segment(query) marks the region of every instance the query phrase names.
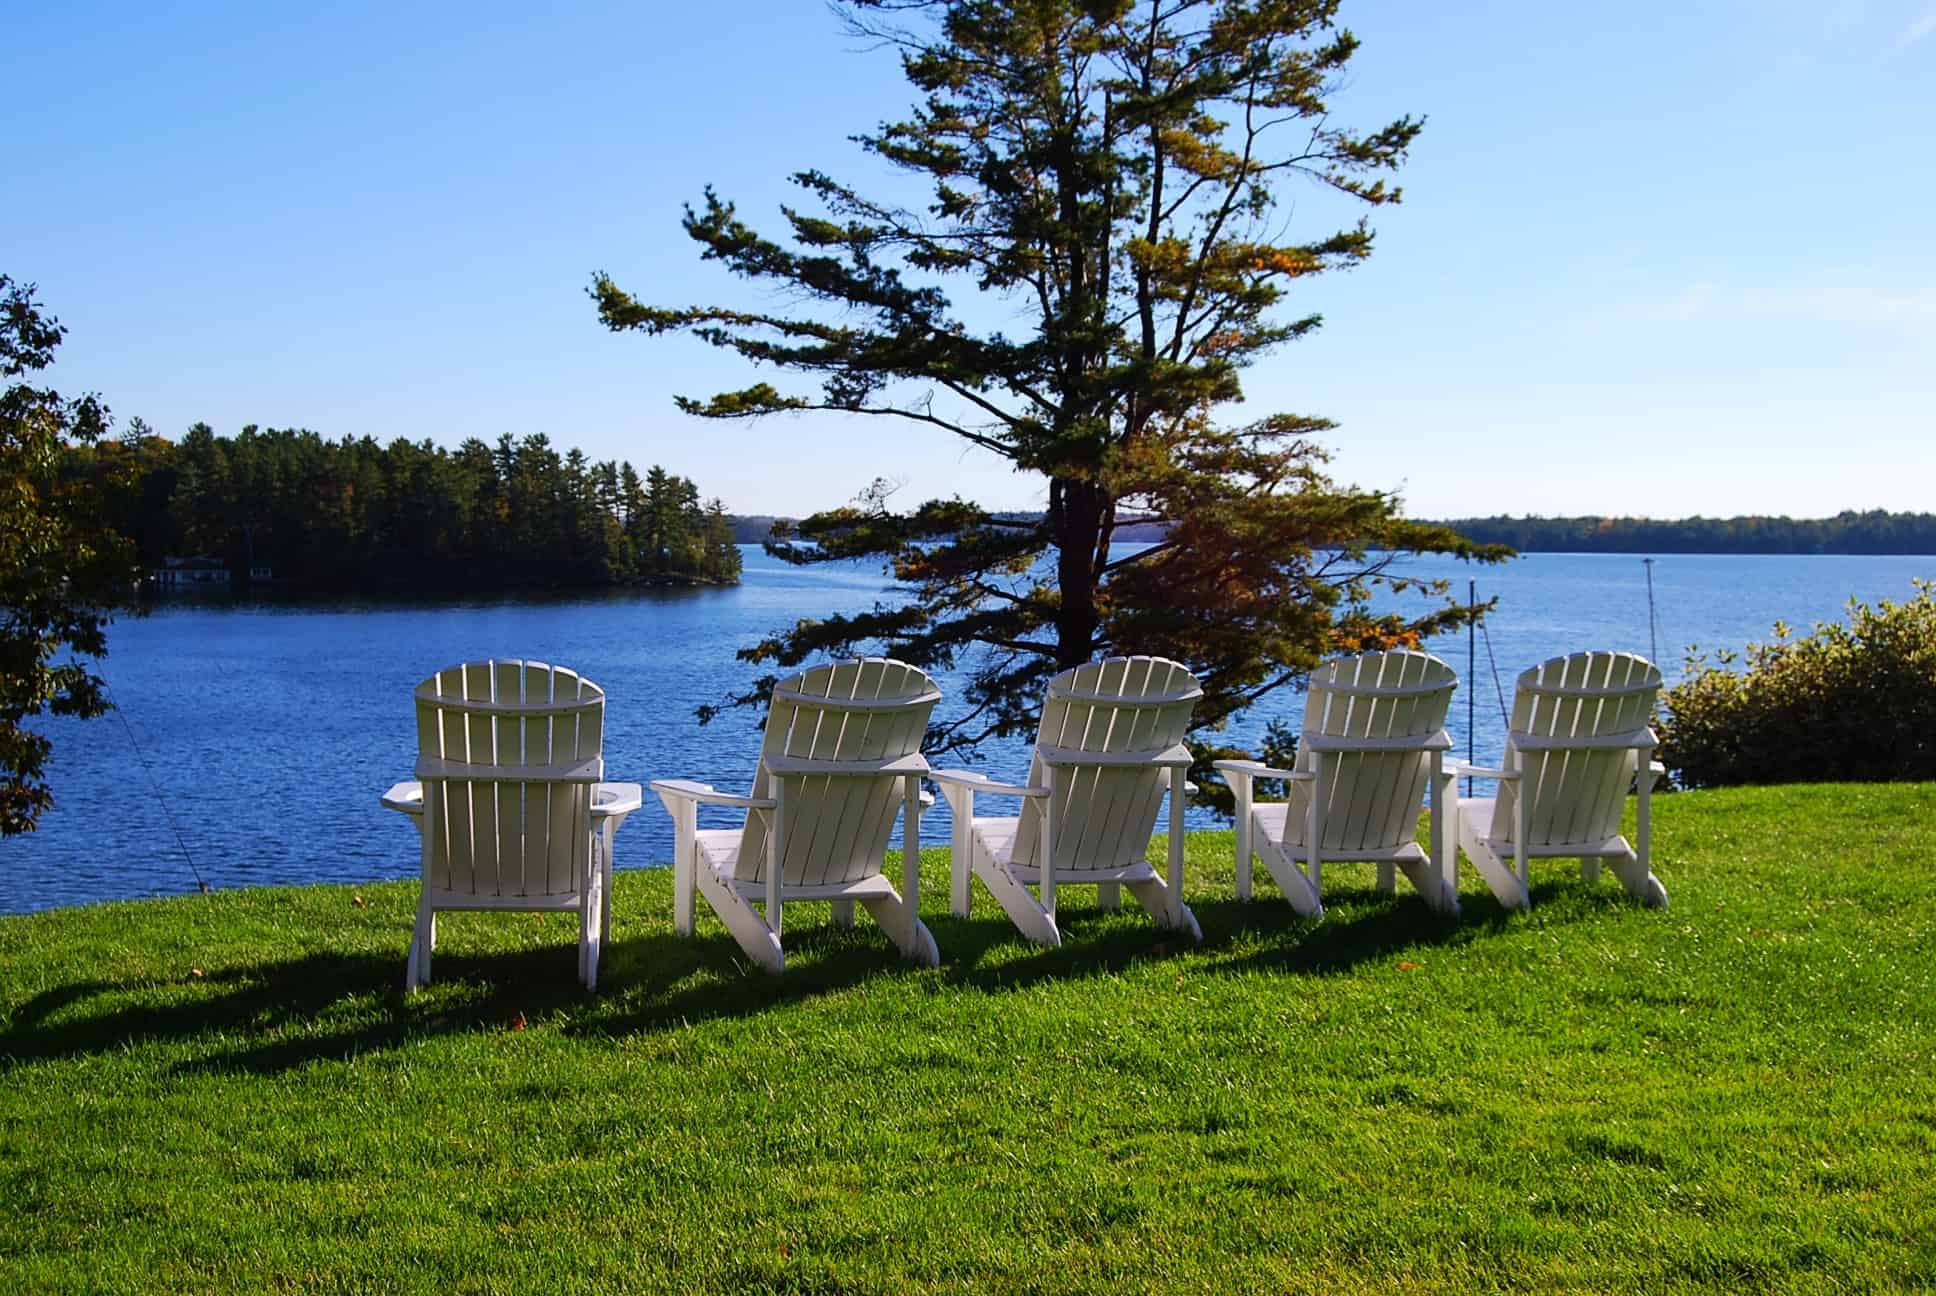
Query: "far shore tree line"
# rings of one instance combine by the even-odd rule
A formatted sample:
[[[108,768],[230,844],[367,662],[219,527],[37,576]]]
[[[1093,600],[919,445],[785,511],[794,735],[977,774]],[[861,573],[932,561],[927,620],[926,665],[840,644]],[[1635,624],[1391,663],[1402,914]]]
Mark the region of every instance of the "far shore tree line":
[[[1453,519],[1443,523],[1478,543],[1506,545],[1519,552],[1702,554],[1803,554],[1894,555],[1936,554],[1936,514],[1850,510],[1822,519],[1755,515],[1726,518],[1695,517],[1669,520],[1631,517],[1494,517]]]
[[[629,462],[592,462],[577,448],[560,453],[543,434],[463,442],[454,450],[401,438],[383,446],[368,437],[331,440],[307,430],[246,427],[230,438],[198,422],[176,443],[133,420],[123,437],[70,447],[67,471],[100,482],[106,522],[133,541],[146,568],[160,567],[168,557],[210,556],[240,573],[259,566],[305,590],[577,588],[737,580],[741,565],[731,522],[718,499],[703,504],[697,484],[653,465],[642,477]]]
[[[1828,519],[1764,515],[1683,518],[1496,516],[1436,522],[1480,543],[1504,545],[1519,553],[1936,555],[1936,514],[1846,510]],[[799,524],[797,518],[768,515],[732,515],[736,537],[744,544],[768,541],[779,523],[782,533]],[[1166,527],[1145,523],[1117,527],[1111,539],[1120,543],[1154,543],[1164,538]],[[1040,521],[1042,513],[1016,513],[997,515],[1017,521]]]

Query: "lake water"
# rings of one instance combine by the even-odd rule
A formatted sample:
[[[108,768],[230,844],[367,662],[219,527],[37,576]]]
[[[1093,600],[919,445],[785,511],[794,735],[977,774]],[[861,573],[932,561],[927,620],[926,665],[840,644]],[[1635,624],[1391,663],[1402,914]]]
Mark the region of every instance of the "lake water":
[[[93,900],[194,892],[198,871],[212,888],[317,881],[354,882],[416,875],[416,834],[403,817],[380,810],[376,797],[414,763],[413,687],[437,668],[468,659],[520,656],[568,664],[607,689],[607,777],[631,782],[680,775],[743,791],[759,744],[751,713],[737,712],[700,728],[692,710],[743,686],[750,673],[732,653],[802,616],[862,610],[893,594],[876,569],[792,569],[749,547],[743,584],[735,588],[571,598],[412,603],[173,603],[113,627],[104,671],[122,713],[89,722],[51,721],[50,779],[58,802],[37,833],[0,842],[0,911],[25,911]],[[1848,597],[1907,599],[1913,577],[1936,577],[1936,557],[1661,556],[1653,566],[1661,667],[1674,679],[1686,645],[1738,649],[1781,619],[1796,627],[1840,616]],[[1478,579],[1480,596],[1501,599],[1488,629],[1501,687],[1509,697],[1515,674],[1545,657],[1591,647],[1649,652],[1646,570],[1638,556],[1529,555],[1500,568],[1419,563],[1416,574]],[[1467,748],[1467,689],[1476,697],[1472,738],[1480,760],[1498,759],[1504,728],[1484,638],[1470,679],[1464,638],[1432,645],[1464,678],[1450,725],[1461,753]],[[616,840],[619,867],[666,863],[672,854],[672,824],[652,796]],[[1300,697],[1272,698],[1229,736],[1248,746],[1271,718],[1297,721]],[[987,755],[991,774],[1018,776],[1026,754],[1018,743]],[[947,841],[946,803],[922,819],[925,842]]]

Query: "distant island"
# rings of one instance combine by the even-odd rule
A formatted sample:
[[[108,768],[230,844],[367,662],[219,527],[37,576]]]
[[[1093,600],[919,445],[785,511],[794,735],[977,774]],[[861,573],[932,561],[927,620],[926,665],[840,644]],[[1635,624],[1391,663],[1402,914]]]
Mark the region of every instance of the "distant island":
[[[400,439],[384,446],[367,437],[330,441],[308,430],[247,427],[231,439],[198,422],[176,444],[135,419],[121,439],[69,448],[66,471],[95,477],[111,524],[135,541],[155,591],[265,588],[307,593],[581,589],[737,583],[741,564],[732,522],[718,499],[703,505],[696,483],[653,466],[642,476],[628,463],[593,463],[578,449],[559,453],[543,435],[465,441],[454,451]]]
[[[1443,523],[1478,542],[1506,544],[1521,552],[1617,553],[1913,555],[1936,554],[1936,514],[1845,511],[1829,518],[1811,519],[1755,515],[1720,518],[1697,517],[1675,520],[1622,517],[1487,517],[1448,519]]]
[[[1451,519],[1442,523],[1479,542],[1507,544],[1520,552],[1911,555],[1936,554],[1936,514],[1845,511],[1831,518],[1807,519],[1759,515],[1669,520],[1643,518],[1504,516]],[[779,519],[769,515],[737,515],[732,518],[735,540],[747,544],[764,542]],[[1136,523],[1117,528],[1117,542],[1150,542],[1164,535],[1162,524]],[[1010,513],[1004,518],[1039,519],[1042,514]]]

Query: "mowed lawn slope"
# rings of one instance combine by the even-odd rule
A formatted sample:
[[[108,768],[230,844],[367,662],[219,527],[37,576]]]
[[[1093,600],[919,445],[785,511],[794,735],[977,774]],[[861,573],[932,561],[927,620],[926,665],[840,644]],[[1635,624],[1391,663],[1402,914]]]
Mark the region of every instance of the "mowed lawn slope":
[[[1064,897],[1069,946],[1047,953],[1021,944],[984,892],[970,922],[947,918],[945,856],[927,858],[923,905],[944,957],[939,970],[909,969],[864,919],[852,933],[829,928],[819,905],[788,909],[791,970],[777,980],[748,969],[703,905],[699,941],[673,939],[667,871],[620,873],[615,936],[594,997],[574,986],[573,920],[525,915],[444,917],[432,988],[400,995],[415,885],[265,890],[0,918],[0,1290],[1086,1292],[1091,1291],[1895,1290],[1936,1283],[1936,786],[1809,786],[1677,795],[1656,801],[1657,865],[1674,907],[1642,911],[1609,879],[1588,889],[1571,862],[1536,864],[1533,912],[1506,916],[1468,875],[1461,920],[1437,919],[1407,890],[1379,897],[1368,865],[1327,867],[1328,917],[1300,922],[1265,881],[1249,906],[1233,902],[1229,834],[1192,837],[1188,894],[1206,934],[1195,950],[1157,932],[1133,909],[1105,916],[1083,891]]]

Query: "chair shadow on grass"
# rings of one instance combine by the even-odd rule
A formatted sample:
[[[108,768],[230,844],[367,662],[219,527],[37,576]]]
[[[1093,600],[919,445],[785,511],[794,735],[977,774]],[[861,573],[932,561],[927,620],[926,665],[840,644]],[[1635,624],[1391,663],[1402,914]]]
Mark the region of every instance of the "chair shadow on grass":
[[[277,1074],[302,1066],[391,1050],[426,1036],[510,1030],[518,1023],[585,1037],[619,1037],[678,1029],[692,1023],[749,1016],[890,977],[928,975],[900,961],[883,934],[866,922],[847,930],[809,916],[788,932],[789,969],[777,978],[749,965],[726,934],[703,925],[695,938],[680,938],[663,929],[616,939],[605,948],[597,993],[587,994],[574,977],[575,945],[561,942],[510,952],[467,953],[461,941],[440,943],[432,986],[415,997],[401,993],[404,953],[314,953],[275,962],[219,967],[173,984],[201,992],[162,998],[152,976],[126,982],[92,979],[46,990],[16,1007],[0,1031],[0,1075],[36,1060],[107,1053],[149,1042],[214,1045],[176,1063],[172,1071]],[[1077,905],[1062,911],[1065,943],[1054,950],[1028,946],[990,899],[983,897],[975,917],[928,916],[943,955],[939,974],[947,984],[995,992],[1122,972],[1135,965],[1197,952],[1210,956],[1194,968],[1213,974],[1259,971],[1308,976],[1335,974],[1424,946],[1463,944],[1504,928],[1516,919],[1488,896],[1468,895],[1460,918],[1438,915],[1414,896],[1342,891],[1324,920],[1305,920],[1267,889],[1251,901],[1207,900],[1192,905],[1205,934],[1202,946],[1155,927],[1129,903],[1120,914]],[[1544,879],[1533,886],[1536,907],[1569,885]],[[101,1013],[85,1013],[87,1002],[106,995],[131,1000]]]
[[[788,941],[802,961],[779,978],[746,966],[723,932],[682,939],[665,932],[614,940],[601,958],[599,990],[589,995],[574,977],[575,944],[546,945],[512,952],[466,953],[461,942],[440,942],[431,987],[414,997],[401,993],[405,953],[316,953],[278,961],[213,968],[172,982],[88,980],[48,989],[15,1007],[0,1030],[0,1075],[37,1060],[108,1053],[152,1042],[211,1046],[173,1065],[173,1073],[234,1071],[271,1075],[314,1063],[383,1052],[426,1036],[549,1026],[574,1035],[622,1035],[676,1028],[691,1022],[759,1013],[779,1004],[842,990],[904,970],[891,946],[865,932],[803,925]],[[89,1002],[106,997],[128,1000],[102,1011],[86,1012]]]
[[[1261,888],[1253,901],[1222,900],[1195,905],[1209,947],[1214,927],[1218,947],[1236,946],[1245,933],[1266,938],[1260,946],[1212,963],[1213,972],[1265,971],[1322,977],[1432,947],[1457,948],[1506,931],[1527,916],[1504,907],[1489,893],[1464,893],[1457,916],[1436,911],[1401,887],[1394,897],[1366,889],[1328,892],[1326,917],[1315,921],[1299,916],[1273,892]],[[1530,889],[1531,902],[1545,924],[1578,920],[1552,903],[1569,892],[1565,879],[1536,879]]]
[[[1516,917],[1488,895],[1465,897],[1461,916],[1442,915],[1402,889],[1393,897],[1366,888],[1333,892],[1331,910],[1321,921],[1302,917],[1270,887],[1261,887],[1253,900],[1195,900],[1191,905],[1204,935],[1200,947],[1178,934],[1154,928],[1131,901],[1117,914],[1077,903],[1058,912],[1065,944],[1053,949],[1026,946],[990,897],[977,896],[976,918],[928,917],[943,955],[940,972],[952,983],[987,990],[1022,989],[1044,981],[1123,972],[1135,964],[1196,952],[1210,958],[1196,970],[1222,973],[1251,969],[1310,975],[1342,972],[1422,947],[1462,944],[1506,928]],[[1535,904],[1555,896],[1566,884],[1536,880],[1532,892]],[[1231,958],[1218,957],[1219,952],[1261,941],[1262,947]],[[1001,956],[1018,948],[1026,952],[1020,958]]]
[[[1187,938],[1142,924],[1107,921],[1113,916],[1099,910],[1064,912],[1064,946],[1037,950],[1024,957],[982,966],[982,957],[1020,939],[1005,922],[957,922],[952,926],[964,935],[977,927],[972,943],[957,938],[946,944],[943,970],[957,983],[984,989],[1021,989],[1044,981],[1122,972],[1137,964],[1193,953],[1208,955],[1211,961],[1195,965],[1197,971],[1224,972],[1248,965],[1290,973],[1335,972],[1387,957],[1397,950],[1458,939],[1459,922],[1436,914],[1421,903],[1402,898],[1347,919],[1310,920],[1271,900],[1198,902],[1191,906],[1203,931],[1203,944],[1194,946]],[[1265,947],[1250,958],[1223,959],[1216,956],[1244,937],[1263,939]]]

